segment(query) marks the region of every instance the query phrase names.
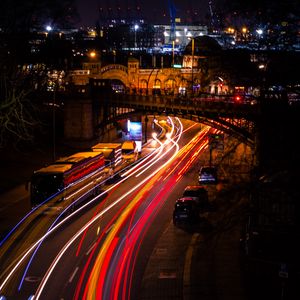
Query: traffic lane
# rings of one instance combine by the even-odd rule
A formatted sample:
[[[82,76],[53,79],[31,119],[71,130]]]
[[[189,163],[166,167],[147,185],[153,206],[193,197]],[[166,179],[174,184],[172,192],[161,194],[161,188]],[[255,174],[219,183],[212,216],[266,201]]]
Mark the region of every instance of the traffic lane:
[[[4,269],[8,265],[9,265],[11,261],[15,259],[30,245],[36,240],[40,238],[47,230],[52,222],[57,218],[59,213],[65,208],[67,200],[62,202],[60,202],[58,206],[50,203],[46,204],[39,208],[29,216],[26,219],[18,229],[14,231],[10,239],[5,242],[5,250],[2,246],[1,256],[5,259],[5,263],[1,264]],[[4,255],[8,252],[12,256],[10,259],[6,254],[5,258]],[[9,252],[10,248],[18,249],[18,251],[10,251]],[[17,242],[20,246],[16,245]]]
[[[31,276],[34,277],[36,275]],[[38,277],[37,275],[36,277]]]
[[[128,183],[128,180],[131,180],[129,179],[125,180],[127,181],[126,184],[127,187],[125,187],[127,193],[128,189],[128,186],[133,186],[133,184],[132,183]],[[118,197],[120,192],[123,193],[119,190],[121,186],[122,189],[123,184],[121,184],[118,188],[118,195],[117,195]],[[119,206],[121,202],[119,204],[115,206],[113,210],[118,209],[118,205]],[[140,182],[140,179],[133,179],[137,182]],[[59,240],[61,241],[63,240],[60,236]],[[111,213],[114,214],[116,213],[112,211]],[[92,244],[89,241],[88,245]],[[148,175],[146,174],[146,172],[144,176]],[[113,201],[114,201],[114,199],[110,200]],[[59,243],[55,243],[56,245]],[[74,265],[73,263],[70,265]],[[93,231],[92,229],[89,230]],[[65,265],[65,267],[64,270],[66,267]],[[108,203],[107,205],[109,205]]]
[[[25,223],[23,223],[23,225],[25,224],[26,225],[26,223],[31,225],[33,224],[32,219],[33,217],[34,221],[37,213],[38,217],[39,217],[42,215],[37,212],[44,211],[44,209],[48,210],[47,209],[49,208],[45,208],[47,206],[42,206],[42,207],[36,210],[35,213],[30,216],[30,219],[27,219]],[[46,224],[48,218],[45,218],[45,216],[42,220],[43,223]],[[40,228],[42,227],[40,223],[39,226],[36,226],[36,227],[34,231],[37,232],[38,230],[37,228],[39,227]],[[6,245],[9,243],[6,243],[5,247],[9,248],[10,245]],[[23,249],[24,249],[24,246],[22,242],[20,243]],[[31,243],[31,239],[29,237],[28,242]],[[33,230],[31,230],[28,232],[32,233],[33,231]],[[21,230],[18,230],[17,233],[21,232]],[[15,239],[12,238],[10,239],[14,241]],[[22,226],[25,227],[27,227],[26,226]]]
[[[118,274],[112,273],[114,274],[104,280],[105,274],[96,274],[96,278],[92,282],[98,282],[98,285],[94,285],[88,288],[90,292],[89,297],[106,297],[114,295],[114,297],[121,298],[124,293],[129,293],[128,291],[134,290],[130,286],[133,281],[131,281],[133,274],[131,270],[135,265],[128,265],[129,258],[134,261],[136,260],[138,252],[132,253],[132,247],[140,248],[140,237],[144,235],[144,232],[138,231],[138,238],[132,237],[133,245],[130,243],[131,246],[129,256],[127,250],[120,251],[119,247],[118,249],[117,256],[121,258],[121,262],[117,259],[118,263],[115,264],[123,267],[125,269],[115,268],[118,270]],[[151,215],[149,215],[152,211],[148,205],[146,211],[142,210],[144,214],[135,214],[138,216],[139,222],[133,221],[134,227],[132,228],[137,229],[142,218],[147,222],[142,223],[140,229],[144,230]],[[165,189],[168,183],[170,187],[174,187],[177,177],[178,176],[171,176],[165,184]],[[162,197],[165,192],[164,190],[162,195],[161,191],[155,197],[159,204],[163,204]],[[110,288],[103,287],[106,283],[110,283],[112,282],[122,283],[120,288],[119,284]],[[130,241],[130,237],[127,236],[128,231],[124,230],[125,233],[123,238]],[[110,246],[113,246],[115,250],[115,239],[111,239]],[[107,254],[108,258],[111,259],[111,253]],[[118,234],[117,243],[119,243],[120,237]],[[118,275],[123,273],[121,272],[126,272],[121,277]],[[97,286],[101,287],[100,291],[98,291]],[[127,268],[124,267],[125,263],[129,267]],[[173,181],[171,180],[175,180],[170,184],[168,181]],[[152,181],[151,185],[156,186]],[[161,178],[158,178],[159,182],[161,182]],[[150,201],[150,204],[153,204],[153,201]],[[172,173],[173,169],[168,172]],[[102,261],[106,258],[101,258]],[[146,190],[149,188],[145,186]],[[151,191],[152,193],[153,188],[152,186]],[[142,203],[145,204],[144,200]],[[141,208],[139,206],[138,210]],[[99,282],[97,281],[99,277]],[[176,165],[176,162],[173,163]],[[131,233],[131,229],[129,232]],[[114,255],[114,259],[116,258]],[[122,295],[119,293],[123,293]]]

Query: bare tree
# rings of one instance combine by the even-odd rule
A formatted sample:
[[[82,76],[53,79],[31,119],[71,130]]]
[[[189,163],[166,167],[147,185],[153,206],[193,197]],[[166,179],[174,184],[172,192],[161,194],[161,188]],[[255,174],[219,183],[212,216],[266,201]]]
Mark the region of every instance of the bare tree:
[[[37,108],[34,95],[44,89],[47,78],[46,69],[38,69],[34,68],[29,70],[26,66],[31,66],[35,65],[37,61],[30,51],[30,43],[34,31],[38,31],[46,24],[62,28],[69,26],[77,15],[74,4],[76,0],[31,0],[27,1],[15,0],[1,0],[0,5],[0,148],[5,146],[9,142],[23,140],[31,140],[34,135],[35,126],[38,124],[37,113]]]

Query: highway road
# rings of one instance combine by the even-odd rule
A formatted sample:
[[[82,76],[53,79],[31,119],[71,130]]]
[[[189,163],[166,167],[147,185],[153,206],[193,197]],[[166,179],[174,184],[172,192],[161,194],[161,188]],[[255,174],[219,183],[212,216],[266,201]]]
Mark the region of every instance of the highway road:
[[[73,211],[60,215],[66,207],[51,205],[37,209],[2,242],[0,258],[1,273],[0,280],[0,295],[4,295],[7,299],[29,299],[33,294],[35,299],[138,299],[141,283],[148,259],[158,239],[170,221],[175,200],[192,174],[188,171],[196,165],[200,155],[206,148],[208,127],[203,127],[200,132],[200,125],[187,120],[183,123],[177,118],[170,118],[164,126],[168,132],[161,141],[154,137],[153,143],[139,161],[122,171],[116,180],[105,185],[102,192],[84,202]]]

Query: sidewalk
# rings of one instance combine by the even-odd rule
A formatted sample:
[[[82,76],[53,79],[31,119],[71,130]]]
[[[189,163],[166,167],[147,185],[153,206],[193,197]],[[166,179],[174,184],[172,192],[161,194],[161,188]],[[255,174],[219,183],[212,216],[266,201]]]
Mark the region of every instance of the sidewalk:
[[[209,187],[211,196],[210,201],[216,204],[218,210],[206,213],[201,222],[193,226],[177,227],[170,222],[158,241],[149,259],[142,283],[141,299],[162,300],[170,299],[197,300],[211,300],[215,299],[230,300],[245,300],[249,299],[246,293],[240,259],[240,235],[244,211],[244,206],[247,201],[243,191],[237,191],[234,186],[242,177],[232,176],[231,171],[236,171],[229,168],[228,160],[225,160],[221,169],[225,169],[227,176],[231,176],[233,189],[229,186],[222,186],[221,190],[216,187]],[[201,159],[200,164],[206,164],[210,156],[206,152]],[[240,151],[237,150],[236,162],[232,156],[232,162],[238,163],[240,159]]]

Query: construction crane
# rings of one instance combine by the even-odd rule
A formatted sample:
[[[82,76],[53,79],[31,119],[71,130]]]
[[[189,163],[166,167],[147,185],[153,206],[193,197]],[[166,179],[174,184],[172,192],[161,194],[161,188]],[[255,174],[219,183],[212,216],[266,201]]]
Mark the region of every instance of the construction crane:
[[[218,15],[214,12],[213,7],[214,5],[212,0],[209,0],[208,5],[209,3],[209,8],[211,19],[211,27],[212,31],[214,31],[219,30],[220,25],[220,21]]]
[[[173,2],[170,0],[168,0],[169,11],[170,15],[170,41],[175,41],[176,37],[176,9]]]
[[[209,4],[209,8],[211,19],[211,26],[213,30],[215,25],[214,14],[212,6],[212,1],[210,0],[208,4]]]

